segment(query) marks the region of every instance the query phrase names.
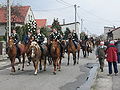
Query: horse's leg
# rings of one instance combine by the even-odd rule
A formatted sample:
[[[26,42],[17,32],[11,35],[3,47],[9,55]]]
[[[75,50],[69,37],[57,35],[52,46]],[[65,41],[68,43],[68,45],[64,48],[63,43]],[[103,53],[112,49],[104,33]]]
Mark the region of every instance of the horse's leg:
[[[53,74],[56,75],[56,72],[57,60],[54,59],[53,61],[54,69]]]
[[[80,50],[78,50],[78,59],[77,57],[78,61],[77,59],[77,64],[79,64],[79,56]]]
[[[37,75],[38,69],[38,61],[36,61],[35,63],[34,61],[34,66],[35,70],[34,74]]]
[[[44,67],[44,71],[46,71],[46,57],[45,55]]]
[[[11,67],[11,72],[15,72],[15,68],[14,65],[15,61],[15,57],[11,58],[10,58],[12,69]]]
[[[40,59],[39,70],[42,70],[42,59]]]
[[[21,64],[21,57],[19,56],[18,58],[19,62],[18,66],[18,70],[20,70]]]
[[[23,60],[22,71],[24,71],[24,67],[25,59],[25,54],[21,55],[23,56]]]
[[[76,53],[73,53],[73,57],[74,63],[73,65],[77,64],[76,63]]]
[[[68,61],[67,65],[69,65],[70,55],[69,51],[68,53]]]
[[[58,71],[61,71],[61,58],[62,57],[58,58],[58,62],[59,66]]]

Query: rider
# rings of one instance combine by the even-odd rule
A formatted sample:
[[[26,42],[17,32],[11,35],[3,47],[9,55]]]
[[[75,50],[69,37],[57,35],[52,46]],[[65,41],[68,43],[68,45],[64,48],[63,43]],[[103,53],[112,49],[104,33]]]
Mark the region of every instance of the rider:
[[[76,48],[77,48],[78,38],[78,36],[76,32],[75,31],[74,29],[72,32],[72,39],[74,43]]]
[[[54,38],[55,39],[59,40],[60,47],[61,51],[61,58],[63,55],[63,47],[60,42],[61,42],[62,38],[61,34],[54,28],[53,27],[52,32],[49,37],[50,37],[51,42]],[[50,50],[49,49],[49,51],[50,51]]]
[[[32,35],[32,31],[30,29],[27,34],[27,35],[24,36],[24,43],[27,44],[28,44],[29,40]]]
[[[15,29],[13,29],[11,35],[11,36],[13,39],[16,46],[17,52],[18,52],[17,55],[17,57],[20,53],[20,48],[18,47],[19,39],[19,35],[17,34]]]
[[[37,29],[36,33],[34,37],[35,37],[35,41],[38,43],[41,48],[42,52],[43,50],[43,49],[41,45],[43,44],[45,36],[42,34],[41,35],[40,29]]]
[[[50,35],[50,40],[52,41],[54,39],[60,40],[61,42],[61,36],[59,32],[54,28],[53,30],[52,28],[52,33]]]

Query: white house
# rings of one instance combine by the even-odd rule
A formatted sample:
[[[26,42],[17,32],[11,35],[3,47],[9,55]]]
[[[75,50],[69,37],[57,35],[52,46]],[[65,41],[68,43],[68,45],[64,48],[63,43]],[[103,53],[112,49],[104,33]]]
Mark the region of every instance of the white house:
[[[11,15],[11,23],[14,23],[16,27],[17,26],[21,26],[25,24],[30,22],[31,21],[35,21],[35,19],[34,15],[30,6],[16,6],[12,7],[14,9],[10,9],[14,11],[10,11],[14,13]],[[1,36],[5,35],[7,23],[7,12],[6,7],[1,7],[0,10],[0,36]]]
[[[69,23],[61,25],[62,31],[65,32],[67,27],[68,28],[69,28],[71,32],[74,30],[75,30],[75,23]],[[78,22],[76,22],[76,34],[77,32],[79,39],[80,37],[80,23]]]

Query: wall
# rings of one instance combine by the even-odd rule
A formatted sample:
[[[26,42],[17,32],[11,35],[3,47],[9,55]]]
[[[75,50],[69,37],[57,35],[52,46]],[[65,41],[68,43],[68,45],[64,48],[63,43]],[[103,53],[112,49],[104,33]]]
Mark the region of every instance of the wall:
[[[113,39],[117,39],[120,38],[120,28],[114,31],[113,32]]]
[[[5,30],[5,25],[0,25],[0,36],[1,36],[5,35],[6,29]]]
[[[25,23],[26,24],[27,22],[28,24],[31,19],[31,21],[35,20],[35,18],[31,8],[30,7],[26,16],[24,24]]]

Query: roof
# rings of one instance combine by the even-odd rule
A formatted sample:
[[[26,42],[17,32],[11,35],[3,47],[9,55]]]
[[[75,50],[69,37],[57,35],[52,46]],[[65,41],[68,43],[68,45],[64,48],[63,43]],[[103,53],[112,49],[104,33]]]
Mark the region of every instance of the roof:
[[[45,27],[47,22],[47,19],[35,19],[36,23],[38,28]]]
[[[24,23],[25,19],[26,16],[30,7],[31,6],[15,6],[11,8],[13,12],[12,11],[13,15],[11,15],[11,22]],[[7,17],[6,19],[7,13],[6,7],[2,7],[1,9],[0,7],[0,23],[6,23],[7,21]],[[19,11],[17,14],[16,12],[19,10]],[[16,14],[15,15],[15,13],[16,13]],[[19,14],[19,15],[18,16],[18,14]]]
[[[120,27],[118,27],[114,29],[111,31],[115,31],[120,29]]]

